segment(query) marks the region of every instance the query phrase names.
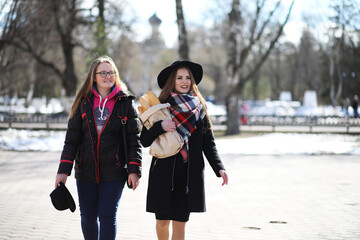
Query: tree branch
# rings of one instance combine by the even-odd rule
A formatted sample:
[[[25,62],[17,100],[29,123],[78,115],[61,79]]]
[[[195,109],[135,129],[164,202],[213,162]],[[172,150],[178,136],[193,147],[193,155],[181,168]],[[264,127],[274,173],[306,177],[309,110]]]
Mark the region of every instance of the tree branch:
[[[245,77],[241,79],[240,80],[236,87],[237,88],[233,88],[232,93],[235,93],[240,91],[242,86],[250,79],[254,76],[254,75],[261,67],[265,61],[268,57],[271,51],[281,35],[285,26],[288,21],[294,4],[294,0],[292,0],[289,10],[285,19],[283,23],[280,27],[275,37],[271,42],[266,52],[255,66],[251,72]]]
[[[263,34],[264,31],[270,22],[275,12],[279,7],[281,1],[279,0],[276,4],[274,8],[269,14],[268,18],[266,20],[262,25],[261,28],[257,34],[256,38],[254,39],[255,32],[257,23],[260,13],[264,6],[265,1],[262,2],[261,5],[257,4],[256,18],[254,20],[250,41],[247,47],[242,50],[240,56],[241,56],[238,67],[241,68],[245,62],[246,57],[247,58],[253,47],[255,42],[259,41],[259,40]]]
[[[55,74],[61,78],[62,78],[62,74],[60,70],[52,63],[44,59],[34,51],[28,42],[22,40],[21,42],[25,44],[27,46],[25,47],[20,43],[19,43],[14,40],[13,41],[7,40],[2,40],[4,39],[0,40],[0,45],[3,44],[7,44],[11,45],[28,53],[32,55],[38,62],[46,67],[48,67],[53,70]]]

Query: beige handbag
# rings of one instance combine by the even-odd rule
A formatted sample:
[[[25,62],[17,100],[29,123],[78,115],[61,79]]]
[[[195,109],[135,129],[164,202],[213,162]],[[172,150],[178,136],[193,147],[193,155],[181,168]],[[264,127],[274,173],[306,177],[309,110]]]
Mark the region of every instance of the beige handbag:
[[[176,131],[171,132],[166,132],[163,134],[159,135],[151,145],[150,147],[149,154],[158,158],[165,158],[174,155],[180,151],[184,143],[182,136]],[[171,120],[171,116],[168,107],[169,109],[170,103],[165,103],[163,104],[158,104],[151,107],[144,112],[140,115],[140,119],[145,127],[149,130],[153,125],[153,124],[161,120]]]

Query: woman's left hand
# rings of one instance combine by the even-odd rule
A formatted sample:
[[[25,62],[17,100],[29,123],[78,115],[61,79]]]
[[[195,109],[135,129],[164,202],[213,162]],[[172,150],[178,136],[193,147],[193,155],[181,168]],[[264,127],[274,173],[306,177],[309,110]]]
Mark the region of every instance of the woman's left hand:
[[[130,173],[128,177],[128,180],[127,180],[129,184],[132,184],[132,189],[135,190],[139,184],[140,182],[139,174],[135,173]]]
[[[219,173],[221,176],[223,180],[222,186],[226,184],[227,186],[228,182],[228,176],[225,170],[220,170]]]

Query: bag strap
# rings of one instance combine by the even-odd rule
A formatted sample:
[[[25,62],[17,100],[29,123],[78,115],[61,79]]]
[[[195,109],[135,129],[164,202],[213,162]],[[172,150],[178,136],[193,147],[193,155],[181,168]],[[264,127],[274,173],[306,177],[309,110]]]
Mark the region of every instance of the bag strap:
[[[126,134],[126,130],[127,116],[125,116],[126,112],[127,114],[128,104],[125,100],[121,100],[120,105],[121,122],[122,126],[122,131],[124,147],[124,153],[126,161],[128,160],[127,142]],[[126,181],[128,188],[132,189],[132,182],[129,186],[128,179],[126,179]],[[127,162],[125,165],[126,171],[127,169]]]
[[[128,159],[127,152],[127,145],[126,134],[126,130],[127,116],[126,118],[125,113],[128,111],[125,111],[125,107],[127,107],[127,103],[126,102],[122,100],[120,103],[120,111],[121,117],[122,131],[124,146],[124,151],[126,160]]]

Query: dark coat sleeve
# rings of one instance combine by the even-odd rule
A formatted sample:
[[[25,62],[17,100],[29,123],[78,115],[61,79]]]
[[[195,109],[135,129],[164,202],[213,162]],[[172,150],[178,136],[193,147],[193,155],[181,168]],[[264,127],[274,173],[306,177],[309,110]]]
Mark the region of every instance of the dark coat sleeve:
[[[132,101],[127,101],[127,104],[131,105],[127,108],[128,110],[126,116],[128,117],[126,127],[126,134],[128,154],[127,164],[128,168],[128,173],[138,173],[141,177],[142,156],[140,138],[140,121],[138,117],[137,113],[132,104]]]
[[[81,143],[82,137],[82,119],[80,111],[80,107],[79,107],[75,114],[68,121],[68,125],[66,133],[64,145],[63,150],[61,156],[59,167],[57,173],[63,173],[69,175],[71,174],[71,172],[78,149]]]
[[[140,140],[143,146],[145,147],[149,147],[157,137],[165,132],[162,127],[161,124],[162,121],[159,121],[154,124],[153,125],[149,130],[144,127],[143,128],[141,133]]]
[[[203,150],[204,154],[212,168],[215,173],[218,177],[222,177],[219,173],[220,170],[225,170],[223,163],[222,163],[217,150],[213,133],[212,129],[208,126],[208,122],[206,121],[205,120],[203,135]]]

